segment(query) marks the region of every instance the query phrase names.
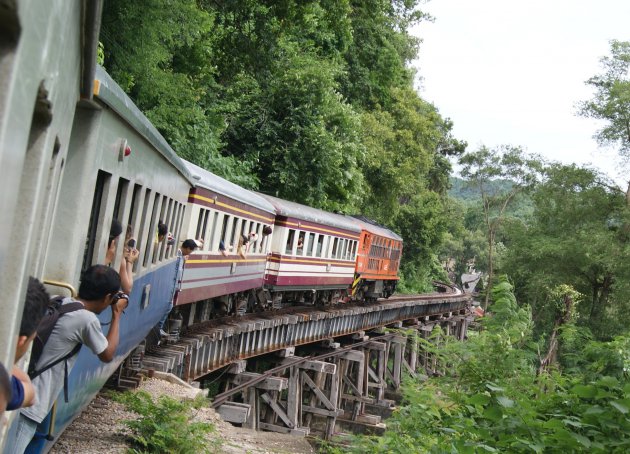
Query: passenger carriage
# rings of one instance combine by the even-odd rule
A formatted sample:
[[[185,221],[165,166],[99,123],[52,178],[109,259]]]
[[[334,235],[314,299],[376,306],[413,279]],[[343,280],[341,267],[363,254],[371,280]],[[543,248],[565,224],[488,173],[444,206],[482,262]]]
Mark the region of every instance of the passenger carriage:
[[[390,230],[366,218],[357,216],[356,221],[361,228],[361,232],[356,264],[356,272],[352,287],[352,298],[359,300],[373,300],[383,297],[387,298],[394,293],[399,279],[398,274],[402,249],[402,238]]]
[[[81,271],[93,264],[104,262],[112,219],[118,219],[125,229],[129,224],[141,255],[134,266],[134,282],[127,309],[120,322],[120,340],[114,361],[104,364],[88,349],[83,348],[69,377],[70,402],[59,399],[48,420],[43,421],[38,432],[53,435],[60,432],[94,396],[129,353],[141,343],[168,309],[174,283],[176,247],[156,239],[158,221],[166,223],[177,238],[180,233],[192,180],[187,168],[153,126],[102,68],[97,68],[94,86],[94,100],[77,106],[65,166],[65,175],[61,182],[44,272],[45,277],[67,288],[78,285]],[[119,270],[125,232],[119,238],[114,269]],[[105,311],[98,316],[106,333],[111,317],[111,311]],[[51,292],[64,294],[64,289],[52,287]]]
[[[262,196],[275,206],[276,217],[270,256],[267,263],[265,286],[271,294],[275,307],[279,307],[285,302],[332,304],[345,301],[348,296],[348,290],[352,284],[360,231],[356,222],[348,217],[280,199],[266,195]]]
[[[251,290],[263,288],[266,259],[271,237],[262,231],[274,224],[275,210],[271,203],[256,193],[249,191],[191,163],[185,163],[195,182],[188,196],[189,209],[182,238],[193,238],[201,242],[201,247],[192,254],[186,262],[181,289],[176,302],[177,306],[195,302],[196,308],[180,308],[184,312],[193,311],[191,322],[206,320],[212,316],[235,314],[241,314],[257,305],[266,303],[266,299],[261,299]],[[239,255],[238,246],[242,235],[249,236],[254,233],[249,244],[243,247],[243,256]]]

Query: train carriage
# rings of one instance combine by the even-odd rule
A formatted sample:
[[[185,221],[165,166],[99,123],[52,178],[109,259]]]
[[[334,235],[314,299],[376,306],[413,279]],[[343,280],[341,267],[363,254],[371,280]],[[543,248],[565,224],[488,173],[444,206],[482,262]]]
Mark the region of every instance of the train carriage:
[[[276,208],[276,216],[271,254],[268,260],[265,282],[266,288],[271,292],[275,307],[279,307],[283,302],[331,304],[346,300],[353,277],[360,230],[356,222],[347,217],[270,196],[264,195]]]
[[[81,271],[95,263],[104,263],[112,219],[117,219],[124,227],[131,226],[131,233],[136,239],[140,255],[134,266],[134,282],[127,309],[120,323],[120,339],[115,357],[111,363],[103,363],[87,349],[82,349],[69,378],[71,400],[67,404],[62,397],[37,432],[52,435],[60,432],[93,397],[122,362],[145,338],[168,309],[175,275],[175,248],[156,238],[157,223],[161,221],[172,227],[176,237],[180,233],[192,179],[186,167],[153,126],[102,68],[97,68],[93,101],[81,103],[76,110],[65,166],[65,174],[61,182],[44,272],[45,279],[56,282],[50,293],[65,293],[60,287],[71,288],[79,281]],[[106,333],[112,312],[104,310],[98,317]],[[117,244],[116,259],[112,266],[119,270],[124,240]]]
[[[399,279],[398,275],[403,239],[390,230],[364,217],[356,216],[356,221],[361,229],[360,240],[356,263],[356,272],[352,287],[352,298],[359,300],[373,300],[383,297],[387,298],[394,293]]]
[[[193,176],[195,183],[188,196],[189,209],[184,237],[198,239],[202,246],[190,256],[186,263],[181,289],[176,305],[199,302],[200,308],[197,322],[211,316],[241,313],[264,300],[259,302],[250,290],[262,288],[270,237],[262,231],[274,224],[275,212],[272,204],[257,194],[240,187],[187,161],[186,166]],[[243,247],[240,256],[238,249],[243,235],[252,239]],[[208,316],[201,315],[209,312]]]

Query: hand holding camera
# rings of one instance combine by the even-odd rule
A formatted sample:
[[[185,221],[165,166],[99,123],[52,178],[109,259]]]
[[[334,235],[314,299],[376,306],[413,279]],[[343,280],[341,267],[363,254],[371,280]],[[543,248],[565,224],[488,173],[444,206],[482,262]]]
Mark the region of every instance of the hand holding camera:
[[[125,293],[120,291],[113,295],[111,305],[113,313],[121,314],[127,306],[129,301],[129,296]]]
[[[134,238],[130,238],[127,242],[125,248],[123,252],[123,257],[126,262],[133,264],[137,260],[139,256],[139,252],[136,248],[136,241]]]

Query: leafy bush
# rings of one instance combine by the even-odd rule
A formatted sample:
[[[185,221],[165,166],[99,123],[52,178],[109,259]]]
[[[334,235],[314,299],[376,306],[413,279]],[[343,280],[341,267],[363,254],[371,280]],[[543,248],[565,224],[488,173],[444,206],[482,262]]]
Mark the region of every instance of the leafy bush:
[[[117,395],[115,399],[124,404],[130,410],[137,413],[141,416],[136,420],[125,421],[125,424],[131,428],[133,445],[132,453],[175,453],[180,454],[220,452],[220,447],[216,441],[209,443],[205,436],[215,430],[211,424],[203,422],[193,422],[191,416],[191,409],[200,407],[204,403],[197,401],[181,402],[167,396],[162,396],[155,402],[148,393],[142,391],[128,392]]]
[[[436,354],[447,375],[422,382],[408,379],[403,386],[404,402],[387,422],[388,429],[382,437],[354,437],[350,447],[327,446],[328,452],[339,453],[355,452],[420,453],[483,453],[488,452],[531,453],[630,453],[630,382],[627,377],[630,366],[630,337],[619,337],[611,342],[595,342],[587,335],[576,335],[575,320],[569,317],[562,329],[559,364],[548,372],[538,369],[543,342],[533,340],[531,314],[528,307],[518,307],[508,280],[503,277],[492,290],[494,303],[481,331],[470,334],[467,342],[446,341],[430,353]]]

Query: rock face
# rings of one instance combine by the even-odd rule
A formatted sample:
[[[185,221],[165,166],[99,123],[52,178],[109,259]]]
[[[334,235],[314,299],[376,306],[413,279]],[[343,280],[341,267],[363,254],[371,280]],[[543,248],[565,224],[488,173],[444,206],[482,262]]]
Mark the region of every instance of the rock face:
[[[80,416],[64,432],[50,452],[54,454],[69,453],[96,454],[122,454],[128,452],[127,436],[131,433],[122,421],[138,417],[135,413],[125,410],[124,406],[108,398],[105,393],[100,393]],[[268,432],[258,432],[233,426],[221,420],[217,412],[210,408],[202,408],[195,413],[195,419],[211,422],[216,428],[218,432],[210,436],[219,437],[223,442],[220,452],[229,454],[250,453],[314,453],[315,451],[304,438],[283,434]],[[180,399],[195,397],[201,391],[197,389],[154,378],[145,379],[139,389],[147,392],[156,398],[162,395]]]

